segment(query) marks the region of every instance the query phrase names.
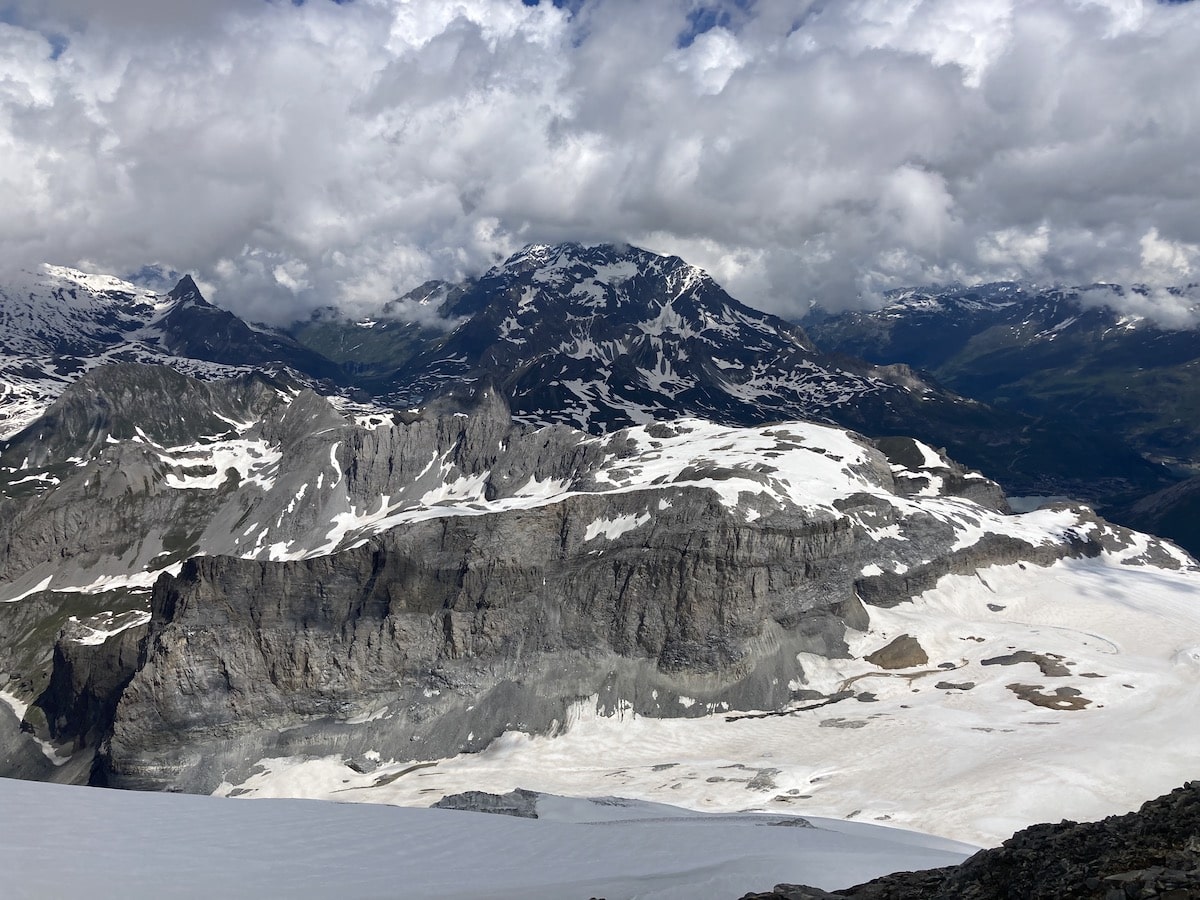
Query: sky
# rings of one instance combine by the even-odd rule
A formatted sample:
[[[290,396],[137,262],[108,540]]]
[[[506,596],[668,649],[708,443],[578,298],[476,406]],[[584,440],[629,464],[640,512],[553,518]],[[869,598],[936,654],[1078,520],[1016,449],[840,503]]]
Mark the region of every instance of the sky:
[[[529,242],[620,241],[679,256],[706,269],[738,299],[778,314],[801,316],[814,302],[832,309],[878,306],[882,290],[910,285],[1014,279],[1042,283],[1138,282],[1160,287],[1200,281],[1200,94],[1200,4],[1126,0],[580,0],[534,4],[517,0],[206,0],[0,0],[0,269],[50,262],[123,275],[149,268],[194,274],[215,302],[260,320],[283,322],[326,303],[365,310],[430,278],[474,276]],[[1180,303],[1160,290],[1141,304]]]

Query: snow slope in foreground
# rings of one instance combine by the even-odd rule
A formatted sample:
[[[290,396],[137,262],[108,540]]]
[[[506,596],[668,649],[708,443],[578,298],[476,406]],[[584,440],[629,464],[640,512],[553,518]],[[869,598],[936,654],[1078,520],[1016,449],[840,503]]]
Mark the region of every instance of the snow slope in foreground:
[[[730,898],[786,880],[800,880],[829,887],[845,886],[901,868],[941,866],[960,862],[974,847],[866,824],[802,820],[778,816],[711,816],[654,804],[540,798],[537,820],[464,812],[279,800],[246,802],[171,794],[145,794],[0,780],[0,865],[7,899],[82,896],[97,898],[241,897],[438,898]]]
[[[715,711],[701,718],[597,717],[594,704],[579,704],[576,719],[555,738],[509,733],[484,751],[417,767],[382,747],[382,766],[360,775],[339,758],[262,760],[260,773],[222,791],[255,796],[300,796],[426,806],[446,794],[475,789],[503,793],[516,787],[567,795],[620,795],[720,812],[764,810],[880,822],[985,845],[996,844],[1027,824],[1065,819],[1087,820],[1126,811],[1200,774],[1200,573],[1124,564],[1109,554],[1093,560],[1065,560],[1047,568],[1024,564],[986,568],[970,576],[947,576],[932,590],[892,609],[871,608],[871,630],[850,635],[852,659],[800,658],[810,686],[827,694],[850,689],[856,696],[825,706],[757,717]],[[927,664],[888,671],[861,658],[903,634],[915,636],[930,657]]]

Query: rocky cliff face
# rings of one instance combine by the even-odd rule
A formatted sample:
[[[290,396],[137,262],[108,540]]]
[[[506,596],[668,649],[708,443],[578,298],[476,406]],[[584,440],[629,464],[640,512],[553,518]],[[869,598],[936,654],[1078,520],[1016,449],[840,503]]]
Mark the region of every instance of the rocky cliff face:
[[[421,522],[386,532],[358,549],[285,564],[199,557],[156,584],[150,631],[132,680],[121,696],[104,756],[108,784],[210,791],[221,781],[246,777],[241,760],[302,754],[360,757],[372,747],[403,747],[412,758],[438,758],[481,749],[505,731],[552,732],[566,721],[570,705],[591,696],[602,710],[622,708],[650,716],[696,715],[718,710],[779,709],[808,696],[797,653],[844,657],[846,627],[865,628],[869,613],[858,600],[855,576],[874,555],[850,519],[803,521],[785,514],[747,522],[700,488],[675,490],[652,524],[606,539],[588,538],[588,523],[634,518],[663,501],[662,490],[576,498],[535,509]],[[1100,550],[1093,542],[1039,550],[1012,538],[962,553],[961,567]],[[953,553],[941,565],[955,570]]]
[[[41,631],[69,625],[54,653],[24,658],[23,690],[40,696],[31,726],[60,745],[101,750],[98,778],[115,785],[206,791],[246,776],[247,760],[301,753],[361,755],[374,746],[401,746],[415,759],[480,749],[505,730],[554,731],[579,699],[656,716],[696,715],[719,709],[777,710],[806,695],[797,654],[845,655],[845,628],[866,628],[868,603],[893,606],[947,574],[999,562],[1048,563],[1065,555],[1093,554],[1121,535],[1084,511],[1067,509],[1011,517],[997,487],[910,438],[874,444],[840,429],[799,422],[741,430],[692,419],[631,428],[598,438],[561,426],[535,430],[513,424],[504,401],[488,387],[462,406],[450,399],[418,415],[358,421],[309,391],[260,377],[202,385],[164,370],[126,365],[88,375],[4,452],[13,481],[41,472],[49,479],[37,494],[10,498],[0,562],[10,596],[45,607]],[[154,431],[132,424],[146,403],[160,411]],[[77,604],[67,623],[54,596]]]
[[[199,558],[156,587],[151,631],[138,672],[121,698],[107,755],[113,784],[211,790],[239,759],[268,757],[281,747],[353,756],[375,746],[406,745],[416,758],[437,757],[483,747],[506,729],[546,732],[565,720],[569,704],[594,694],[601,705],[627,704],[647,715],[679,715],[681,695],[701,700],[699,708],[773,708],[790,701],[795,652],[843,653],[844,618],[864,615],[842,579],[842,590],[827,592],[833,579],[806,578],[806,567],[841,568],[853,543],[848,528],[831,526],[781,531],[739,523],[701,490],[684,489],[644,534],[627,533],[588,549],[587,523],[633,515],[660,497],[633,492],[611,499],[582,497],[539,509],[423,522],[388,532],[361,548],[306,561],[278,564]],[[171,758],[181,739],[187,752]]]

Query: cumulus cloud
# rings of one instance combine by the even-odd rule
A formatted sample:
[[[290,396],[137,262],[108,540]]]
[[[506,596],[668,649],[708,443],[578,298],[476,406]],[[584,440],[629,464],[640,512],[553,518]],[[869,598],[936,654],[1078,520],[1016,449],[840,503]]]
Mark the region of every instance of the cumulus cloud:
[[[783,314],[800,315],[813,300],[834,308],[868,305],[886,288],[937,281],[1013,278],[1042,282],[1183,284],[1200,264],[1200,99],[1189,78],[1200,37],[1200,5],[1132,0],[780,0],[642,3],[620,0],[528,6],[513,0],[306,0],[152,0],[0,0],[0,266],[52,261],[127,273],[149,266],[196,273],[220,302],[255,318],[282,321],[329,302],[364,310],[431,278],[476,274],[528,241],[621,240],[680,255],[712,271],[737,297]]]

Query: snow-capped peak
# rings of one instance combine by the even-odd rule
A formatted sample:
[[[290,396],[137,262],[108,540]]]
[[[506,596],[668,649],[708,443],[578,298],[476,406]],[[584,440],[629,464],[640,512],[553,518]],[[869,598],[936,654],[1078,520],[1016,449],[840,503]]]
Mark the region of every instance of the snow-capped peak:
[[[267,350],[241,358],[238,351],[224,351],[230,340],[216,323],[210,330],[198,329],[193,321],[174,321],[181,312],[200,310],[217,314],[191,277],[184,275],[170,292],[162,295],[113,276],[89,273],[66,267],[48,264],[6,275],[0,282],[0,439],[13,435],[43,412],[64,389],[86,372],[115,361],[164,364],[196,377],[227,377],[261,364],[281,345],[279,336],[247,324],[246,332],[264,333],[260,342]],[[219,315],[239,322],[230,313]]]
[[[40,268],[51,279],[61,282],[67,282],[83,288],[96,295],[118,293],[149,302],[157,302],[160,298],[152,291],[111,275],[87,273],[73,268],[46,263]]]
[[[681,269],[688,270],[692,279],[697,280],[709,278],[706,273],[676,257],[662,255],[628,244],[609,244],[585,245],[575,242],[567,242],[556,245],[542,244],[528,245],[488,272],[483,278],[519,276],[523,273],[533,272],[535,281],[548,284],[556,280],[556,273],[570,271],[589,272],[597,281],[619,283],[637,274],[656,275]]]

